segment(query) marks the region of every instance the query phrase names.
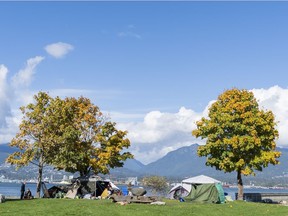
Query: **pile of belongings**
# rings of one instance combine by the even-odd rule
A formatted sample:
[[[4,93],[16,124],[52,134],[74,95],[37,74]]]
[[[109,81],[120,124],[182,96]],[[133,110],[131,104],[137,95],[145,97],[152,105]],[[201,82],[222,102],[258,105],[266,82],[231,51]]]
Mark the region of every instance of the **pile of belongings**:
[[[69,185],[62,186],[64,185],[60,185],[58,186],[53,186],[47,190],[47,192],[45,198],[65,198],[63,197],[67,194],[68,190],[72,187],[71,185],[67,186]]]
[[[48,189],[49,194],[51,198],[69,198],[73,199],[77,198],[94,199],[102,199],[107,198],[113,193],[119,194],[117,193],[121,192],[121,190],[109,180],[103,180],[98,176],[94,175],[86,176],[77,178],[72,180],[70,185],[61,186],[57,187],[58,186],[53,186],[52,188]]]
[[[147,192],[144,188],[140,187],[138,188],[133,188],[129,189],[129,193],[127,196],[112,194],[110,197],[113,201],[122,205],[128,204],[131,203],[142,203],[151,204],[164,205],[165,203],[161,201],[160,197],[156,196],[145,196],[145,195]]]

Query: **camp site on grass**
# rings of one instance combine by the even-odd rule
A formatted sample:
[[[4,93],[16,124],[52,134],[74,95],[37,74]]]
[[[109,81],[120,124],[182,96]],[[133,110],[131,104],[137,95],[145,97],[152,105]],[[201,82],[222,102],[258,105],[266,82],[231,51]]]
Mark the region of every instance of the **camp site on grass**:
[[[176,185],[169,191],[168,196],[171,199],[180,199],[184,201],[191,202],[191,201],[196,202],[201,202],[220,203],[224,203],[225,199],[224,192],[222,187],[221,182],[213,178],[203,175],[198,175],[200,176],[193,177],[186,179],[182,180],[181,184]]]

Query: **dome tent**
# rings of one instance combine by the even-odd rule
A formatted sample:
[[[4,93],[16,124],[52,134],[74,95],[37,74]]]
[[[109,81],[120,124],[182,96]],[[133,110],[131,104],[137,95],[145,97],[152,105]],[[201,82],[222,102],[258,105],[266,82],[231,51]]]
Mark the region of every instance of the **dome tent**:
[[[189,193],[186,197],[183,197],[185,201],[205,202],[216,203],[223,203],[225,202],[225,198],[223,189],[220,181],[204,175],[200,175],[198,176],[182,180],[182,185],[186,187],[186,188],[190,188]]]
[[[223,203],[225,202],[225,198],[223,189],[220,181],[204,175],[200,175],[195,177],[184,179],[180,184],[176,184],[173,188],[171,188],[168,194],[168,198],[173,199],[179,199],[181,198],[188,202],[188,201],[218,203]]]
[[[167,198],[172,199],[178,199],[182,197],[186,197],[189,193],[191,189],[192,188],[188,185],[183,185],[179,183],[177,184],[173,187],[172,187],[168,193],[168,194]]]

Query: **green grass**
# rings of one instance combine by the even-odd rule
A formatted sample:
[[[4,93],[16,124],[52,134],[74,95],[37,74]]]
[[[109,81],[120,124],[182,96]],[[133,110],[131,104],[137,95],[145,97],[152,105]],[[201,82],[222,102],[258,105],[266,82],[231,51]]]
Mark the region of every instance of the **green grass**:
[[[36,199],[32,200],[8,200],[4,203],[0,204],[0,215],[3,216],[10,215],[8,216],[18,215],[53,215],[57,216],[66,215],[85,215],[126,216],[138,216],[142,215],[149,216],[175,216],[179,215],[184,216],[188,215],[195,216],[207,215],[210,216],[263,216],[267,215],[272,216],[284,216],[288,215],[288,207],[275,204],[267,204],[236,201],[223,204],[205,204],[182,202],[171,200],[164,200],[167,204],[164,206],[158,206],[146,204],[130,204],[122,206],[111,202],[111,200],[90,200],[76,199],[72,200],[68,199]]]

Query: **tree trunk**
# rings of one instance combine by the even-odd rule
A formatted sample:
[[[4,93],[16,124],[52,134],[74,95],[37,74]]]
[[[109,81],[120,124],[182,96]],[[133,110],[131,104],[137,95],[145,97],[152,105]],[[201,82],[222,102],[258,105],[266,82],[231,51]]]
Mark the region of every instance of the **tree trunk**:
[[[241,173],[241,170],[238,170],[237,173],[237,177],[238,191],[238,198],[236,199],[240,200],[243,200],[243,185]]]
[[[42,179],[43,169],[43,165],[42,158],[40,158],[39,163],[38,175],[37,180],[36,195],[37,198],[40,198],[41,194]]]
[[[81,177],[84,176],[88,175],[90,173],[91,167],[90,168],[86,168],[80,171],[79,172]]]

